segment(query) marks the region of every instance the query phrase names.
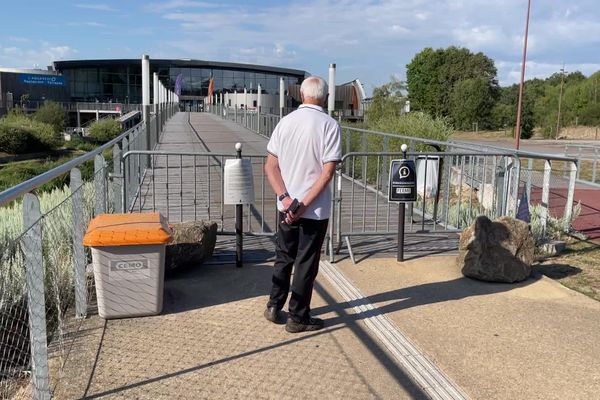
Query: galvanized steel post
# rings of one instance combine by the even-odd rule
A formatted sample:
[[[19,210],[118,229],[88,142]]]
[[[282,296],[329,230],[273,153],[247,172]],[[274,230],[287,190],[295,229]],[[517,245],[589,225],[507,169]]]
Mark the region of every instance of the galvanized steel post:
[[[279,90],[280,94],[279,98],[280,100],[279,104],[280,112],[280,118],[282,118],[284,113],[285,101],[285,92],[284,81],[283,77],[280,77],[280,86]]]
[[[243,265],[243,204],[236,204],[236,217],[235,222],[236,244],[236,267],[240,269]],[[241,160],[242,156],[242,144],[237,142],[235,146],[236,152],[236,158]]]
[[[160,133],[159,110],[159,83],[158,74],[154,72],[153,77],[153,104],[155,119],[155,124],[156,134],[157,138],[156,141],[158,144],[158,137],[160,137]]]
[[[331,63],[329,67],[329,80],[328,84],[329,86],[328,107],[328,111],[329,115],[332,115],[335,108],[335,83],[336,65],[335,63]]]
[[[106,213],[106,185],[105,160],[102,155],[96,155],[94,161],[94,176],[95,198],[95,215]]]
[[[38,400],[50,399],[48,357],[46,323],[45,296],[44,284],[45,278],[42,244],[42,231],[40,206],[39,199],[34,194],[26,193],[23,200],[23,219],[25,234],[23,239],[27,288],[31,357],[32,377],[33,390],[32,398]]]
[[[260,118],[262,107],[262,88],[260,84],[258,85],[257,96],[257,133],[260,134],[260,124],[261,116]]]
[[[83,238],[85,227],[83,208],[83,192],[84,188],[82,182],[81,173],[78,168],[73,168],[70,173],[70,183],[72,210],[73,256],[74,266],[75,302],[76,318],[84,318],[87,313],[86,278],[86,260],[83,243]]]

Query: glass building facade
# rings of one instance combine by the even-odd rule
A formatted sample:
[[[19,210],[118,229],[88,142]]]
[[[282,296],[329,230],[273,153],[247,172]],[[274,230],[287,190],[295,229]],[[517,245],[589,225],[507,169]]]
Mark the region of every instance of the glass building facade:
[[[178,78],[180,83],[180,101],[201,101],[208,95],[210,80],[213,79],[213,94],[246,90],[255,93],[260,84],[264,94],[279,95],[279,79],[284,78],[285,88],[295,84],[300,84],[305,77],[310,76],[307,72],[299,70],[245,64],[225,63],[190,60],[150,60],[150,74],[157,73],[162,83],[175,92]],[[133,60],[98,60],[60,61],[54,62],[54,68],[65,77],[69,90],[71,101],[87,101],[137,103],[142,102],[141,59]]]

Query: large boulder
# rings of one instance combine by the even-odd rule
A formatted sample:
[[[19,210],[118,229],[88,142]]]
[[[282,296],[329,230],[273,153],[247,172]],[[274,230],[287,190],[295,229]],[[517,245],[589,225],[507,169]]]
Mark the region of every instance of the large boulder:
[[[527,279],[531,273],[531,265],[534,260],[535,244],[527,223],[510,217],[501,217],[494,221],[485,216],[479,216],[474,223],[461,234],[459,245],[459,254],[458,261],[464,275],[476,279],[495,282],[517,282]]]
[[[198,266],[211,256],[215,248],[217,232],[217,225],[215,222],[199,221],[191,221],[176,224],[172,224],[173,238],[172,242],[166,248],[165,270],[167,273],[188,267]]]

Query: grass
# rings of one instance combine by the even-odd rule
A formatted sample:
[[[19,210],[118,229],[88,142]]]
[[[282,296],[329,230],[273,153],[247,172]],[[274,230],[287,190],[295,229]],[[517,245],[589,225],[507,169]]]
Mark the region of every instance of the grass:
[[[538,264],[533,266],[533,270],[538,272],[555,280],[567,287],[590,297],[600,302],[600,244],[585,240],[569,237],[562,237],[567,241],[567,248],[562,254],[544,260]]]
[[[0,191],[3,191],[43,173],[59,166],[76,157],[77,156],[69,156],[56,159],[49,158],[38,160],[32,160],[16,162],[12,162],[8,164],[0,165]],[[69,175],[66,174],[42,186],[39,191],[45,192],[69,184]],[[82,171],[83,180],[89,180],[93,174],[93,160],[84,164],[79,167]]]

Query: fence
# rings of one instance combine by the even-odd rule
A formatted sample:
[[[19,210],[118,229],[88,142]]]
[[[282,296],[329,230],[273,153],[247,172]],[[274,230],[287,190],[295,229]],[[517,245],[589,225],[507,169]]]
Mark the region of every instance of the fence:
[[[526,159],[527,168],[522,168],[523,158],[511,153],[493,154],[459,151],[448,149],[444,152],[412,152],[407,155],[415,161],[417,169],[417,202],[409,204],[406,216],[406,231],[412,234],[426,234],[429,238],[425,246],[415,246],[414,251],[452,250],[456,248],[456,237],[447,234],[460,232],[471,224],[478,215],[485,215],[492,219],[503,215],[516,216],[519,202],[525,192],[530,205],[539,207],[539,212],[533,217],[542,230],[538,235],[544,235],[548,221],[551,217],[571,219],[573,205],[574,179],[576,172],[576,160],[546,160],[543,155]],[[398,235],[398,204],[388,202],[390,164],[392,159],[402,158],[401,152],[349,152],[344,155],[332,185],[335,190],[332,221],[330,227],[330,260],[335,262],[335,255],[345,243],[350,255],[354,259],[351,240],[359,241],[364,251],[371,252],[382,250],[381,243],[390,242],[383,237]],[[552,168],[553,162],[570,165],[570,181],[563,178],[563,167]],[[534,168],[540,161],[543,167],[541,171]],[[425,242],[424,238],[419,242],[413,240],[413,245]],[[374,243],[380,247],[371,248]]]
[[[61,380],[62,366],[70,350],[69,341],[77,331],[82,317],[86,315],[88,308],[88,280],[86,267],[90,257],[82,243],[83,234],[88,223],[95,214],[122,210],[122,178],[120,170],[122,152],[153,148],[158,140],[164,123],[175,111],[175,105],[163,106],[146,123],[142,122],[99,148],[32,179],[0,193],[0,273],[0,398],[29,397],[32,392],[35,399],[50,398],[54,386]],[[65,175],[70,175],[70,185],[50,192],[34,193],[44,184]],[[82,180],[80,168],[90,162],[94,162],[94,172],[90,180]],[[141,172],[145,166],[135,163],[134,168]],[[112,150],[112,159],[108,164],[105,160]]]
[[[577,159],[573,158],[510,150],[457,142],[445,142],[343,126],[342,131],[342,145],[344,157],[333,183],[335,189],[333,222],[330,226],[330,255],[333,262],[334,245],[339,250],[344,241],[352,254],[350,237],[373,238],[396,234],[397,205],[387,202],[389,163],[393,157],[399,158],[401,145],[406,143],[417,164],[422,183],[435,176],[435,190],[431,187],[424,187],[418,202],[410,207],[407,219],[410,225],[410,232],[458,232],[471,224],[476,216],[484,214],[492,218],[503,215],[516,215],[519,202],[525,194],[541,229],[539,236],[545,236],[548,220],[563,219],[568,227],[572,218],[575,183],[579,171]],[[208,110],[268,138],[279,120],[279,116],[233,109],[217,104]]]
[[[600,173],[598,170],[600,159],[600,146],[594,145],[566,144],[564,152],[565,156],[573,157],[579,159],[579,168],[577,174],[577,180],[583,183],[590,184],[594,186],[600,186],[598,180],[600,177]]]
[[[220,116],[224,119],[237,123],[258,134],[268,137],[270,136],[280,119],[279,115],[263,113],[259,113],[256,109],[251,110],[234,107],[229,107],[219,104],[208,106],[207,111]],[[282,111],[284,114],[293,110],[285,107]]]
[[[203,219],[217,222],[220,234],[235,234],[235,206],[224,204],[224,171],[226,160],[236,158],[235,152],[229,154],[131,150],[123,154],[122,163],[126,185],[124,202],[129,212],[139,212],[160,211],[170,221],[178,222]],[[250,159],[254,178],[255,204],[246,207],[245,223],[246,234],[261,235],[274,233],[277,225],[275,199],[268,184],[264,169],[265,155],[244,155],[244,159]],[[144,164],[151,165],[141,176],[138,166]]]

